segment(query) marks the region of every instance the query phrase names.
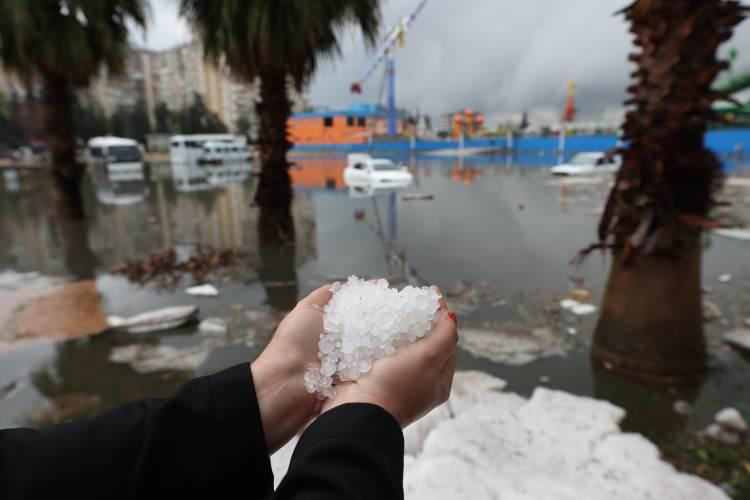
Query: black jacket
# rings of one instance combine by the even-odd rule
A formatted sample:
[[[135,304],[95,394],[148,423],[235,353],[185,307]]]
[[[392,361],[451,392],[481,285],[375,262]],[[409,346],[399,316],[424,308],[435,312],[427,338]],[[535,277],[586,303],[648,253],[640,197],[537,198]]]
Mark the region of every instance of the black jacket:
[[[93,419],[36,430],[18,429],[0,431],[0,500],[65,498],[84,499],[154,499],[221,498],[262,499],[380,499],[403,498],[403,434],[393,417],[377,406],[362,404],[342,405],[320,416],[303,434],[294,452],[288,473],[277,490],[273,492],[273,479],[249,365],[243,364],[212,375],[190,381],[171,399],[141,401],[118,408]]]

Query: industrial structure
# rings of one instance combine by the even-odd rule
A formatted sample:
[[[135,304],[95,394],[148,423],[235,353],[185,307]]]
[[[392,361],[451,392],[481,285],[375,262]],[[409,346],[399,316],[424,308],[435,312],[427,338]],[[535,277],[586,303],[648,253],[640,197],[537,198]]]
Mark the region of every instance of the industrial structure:
[[[361,93],[363,84],[372,74],[382,61],[386,60],[386,76],[388,92],[387,105],[387,134],[393,136],[398,134],[398,114],[396,106],[395,81],[395,57],[394,53],[397,43],[403,46],[406,34],[408,30],[426,4],[428,0],[420,0],[416,7],[409,15],[404,17],[391,31],[373,58],[368,64],[359,80],[351,85],[351,92],[356,93]]]

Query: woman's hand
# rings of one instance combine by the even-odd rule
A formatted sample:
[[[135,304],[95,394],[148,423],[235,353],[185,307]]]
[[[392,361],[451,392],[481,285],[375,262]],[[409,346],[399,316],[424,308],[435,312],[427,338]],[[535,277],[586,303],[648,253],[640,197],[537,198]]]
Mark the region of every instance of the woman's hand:
[[[317,356],[319,339],[323,329],[323,308],[331,298],[330,284],[316,290],[300,301],[292,311],[283,319],[270,342],[251,367],[265,435],[267,451],[270,455],[282,446],[305,426],[315,413],[317,405],[317,395],[307,393],[304,383],[304,372],[308,363],[320,363]]]
[[[323,412],[347,403],[369,403],[377,405],[389,412],[399,423],[404,428],[447,400],[449,396],[456,365],[457,323],[455,314],[447,310],[445,302],[442,298],[436,322],[430,334],[414,343],[397,350],[395,354],[376,361],[371,370],[356,381],[335,385],[335,397],[326,401],[323,406]]]

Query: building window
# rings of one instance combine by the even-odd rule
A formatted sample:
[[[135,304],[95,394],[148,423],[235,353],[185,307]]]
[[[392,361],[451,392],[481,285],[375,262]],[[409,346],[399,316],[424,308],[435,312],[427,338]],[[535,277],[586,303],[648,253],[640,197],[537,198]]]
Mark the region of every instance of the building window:
[[[357,125],[360,127],[365,127],[366,125],[366,118],[364,117],[358,117],[357,120]]]
[[[355,118],[350,116],[348,116],[347,119],[347,126],[349,127],[353,127],[355,124]]]
[[[324,127],[332,127],[333,125],[333,117],[324,117],[323,121]]]

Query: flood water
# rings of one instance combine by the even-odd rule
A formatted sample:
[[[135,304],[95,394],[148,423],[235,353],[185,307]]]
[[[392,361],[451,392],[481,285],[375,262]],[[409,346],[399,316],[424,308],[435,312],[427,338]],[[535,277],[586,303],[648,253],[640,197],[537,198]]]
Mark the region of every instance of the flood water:
[[[527,396],[539,385],[609,400],[630,412],[625,427],[659,439],[663,433],[703,428],[720,408],[750,401],[749,361],[719,342],[721,334],[750,316],[750,272],[747,268],[750,242],[705,237],[704,284],[713,290],[707,297],[722,310],[726,323],[707,323],[711,349],[711,370],[700,387],[651,387],[627,381],[591,365],[587,351],[596,315],[579,317],[560,312],[558,304],[573,286],[591,289],[598,305],[609,263],[607,258],[596,253],[577,269],[568,264],[578,251],[594,241],[598,215],[607,192],[606,182],[562,185],[539,166],[519,166],[503,157],[441,158],[404,158],[415,176],[415,184],[401,191],[372,192],[347,189],[342,180],[343,158],[296,159],[299,166],[294,169],[296,248],[287,255],[264,256],[256,246],[257,209],[251,207],[256,181],[250,166],[192,167],[145,165],[141,174],[93,169],[82,186],[88,223],[71,228],[60,223],[45,175],[32,172],[4,176],[0,196],[0,271],[35,272],[44,277],[94,278],[103,314],[127,316],[169,305],[198,304],[202,318],[221,317],[230,323],[230,340],[205,344],[207,336],[194,325],[163,333],[136,335],[109,332],[89,338],[36,345],[0,353],[0,387],[15,381],[17,386],[0,404],[0,427],[45,423],[37,417],[46,400],[86,402],[69,415],[77,419],[138,398],[168,395],[189,378],[253,359],[262,349],[279,317],[300,297],[323,283],[352,275],[386,277],[397,283],[437,284],[456,302],[462,329],[535,328],[551,324],[565,332],[564,351],[517,366],[461,350],[458,369],[487,371],[508,381],[508,390]],[[188,296],[183,289],[193,283],[188,275],[171,287],[135,284],[110,272],[114,265],[172,247],[186,255],[197,245],[245,250],[246,261],[212,277],[221,294],[207,299]],[[203,343],[210,352],[194,370],[162,370],[140,374],[129,365],[110,361],[113,349],[138,343],[183,349]],[[671,407],[681,398],[696,408],[690,417],[678,416]],[[729,284],[719,283],[716,277],[729,272],[734,278]]]

